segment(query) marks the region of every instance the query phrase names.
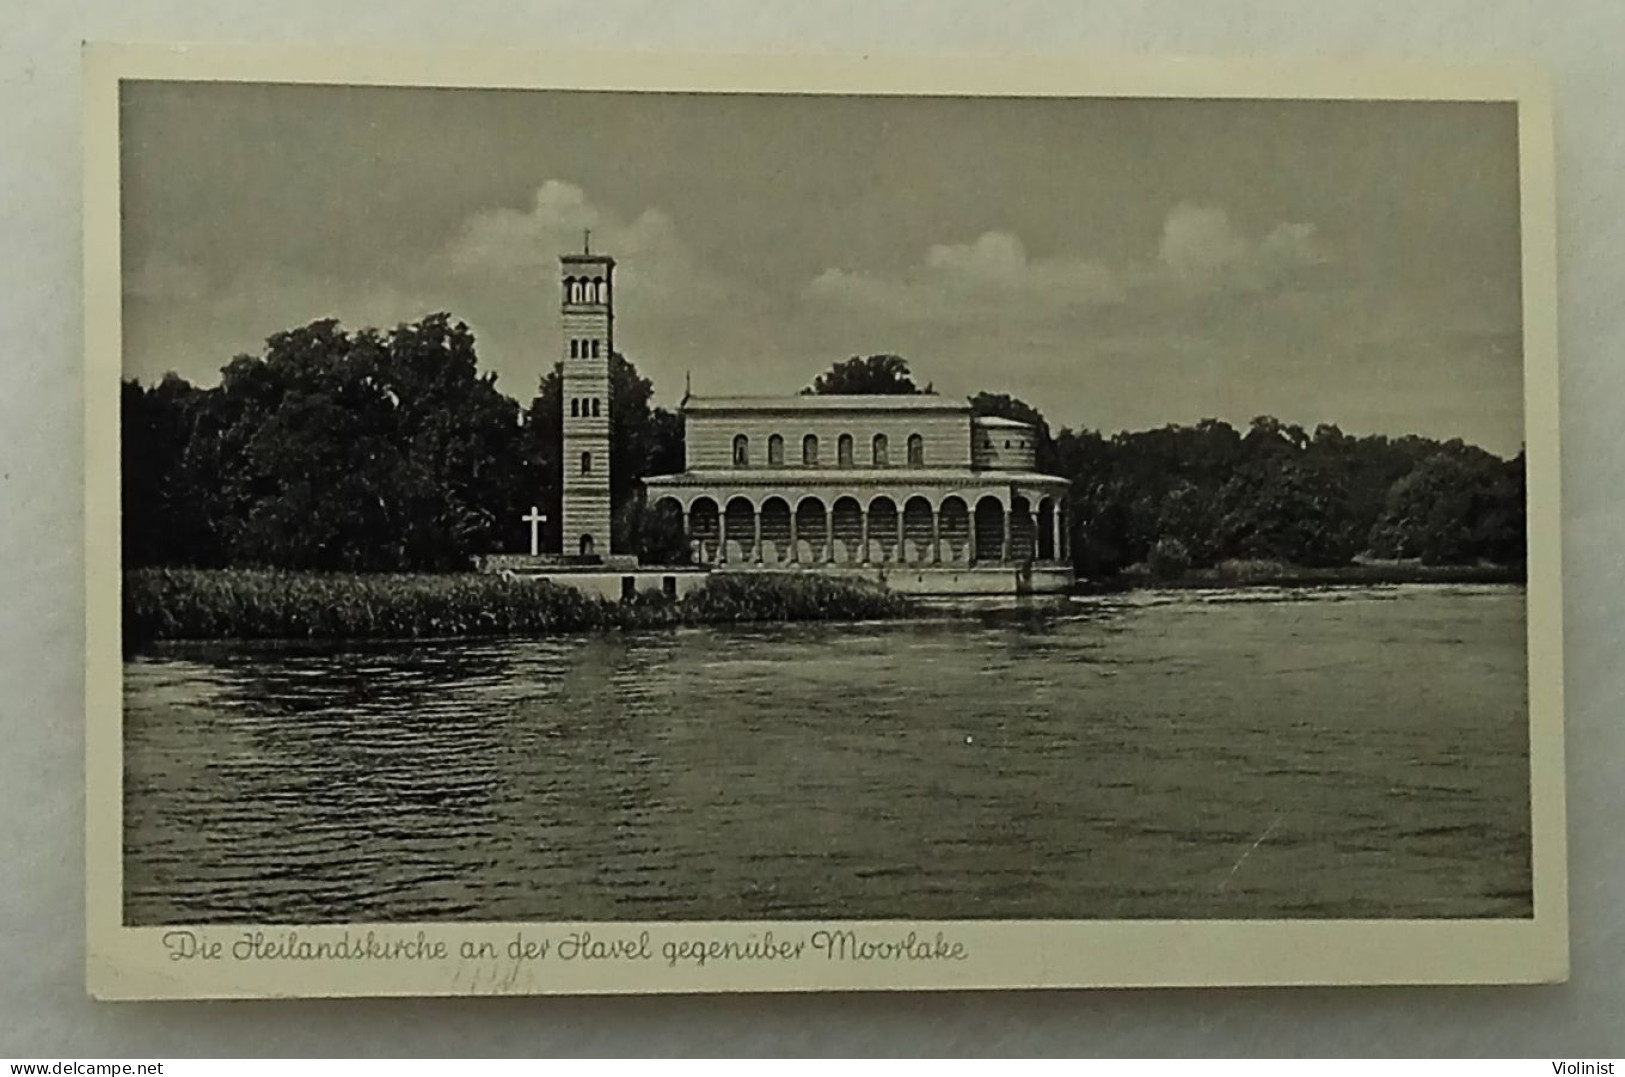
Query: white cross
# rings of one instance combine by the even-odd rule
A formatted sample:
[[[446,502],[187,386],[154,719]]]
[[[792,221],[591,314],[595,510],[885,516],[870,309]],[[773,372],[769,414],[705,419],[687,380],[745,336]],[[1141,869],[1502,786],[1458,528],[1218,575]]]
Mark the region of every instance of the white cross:
[[[523,516],[522,520],[530,525],[531,536],[531,556],[540,556],[539,544],[540,536],[539,527],[547,521],[546,515],[541,513],[537,507],[533,505],[527,515]]]

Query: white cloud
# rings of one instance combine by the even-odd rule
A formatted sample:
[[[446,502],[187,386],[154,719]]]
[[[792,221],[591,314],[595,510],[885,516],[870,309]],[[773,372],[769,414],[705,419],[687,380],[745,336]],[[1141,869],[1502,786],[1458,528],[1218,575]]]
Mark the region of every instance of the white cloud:
[[[1121,301],[1124,289],[1107,268],[1091,261],[1068,258],[1031,259],[1018,236],[1002,231],[989,231],[970,243],[933,245],[919,263],[900,274],[886,275],[835,268],[827,269],[808,285],[805,297],[818,303],[897,317],[940,320],[985,319],[993,308],[1016,302],[1024,310],[1051,313]]]
[[[1174,207],[1165,219],[1158,250],[1158,268],[1164,277],[1186,287],[1202,289],[1233,288],[1259,291],[1328,260],[1313,225],[1304,223],[1281,223],[1256,242],[1239,232],[1223,209],[1183,203]]]
[[[499,208],[478,211],[466,218],[446,253],[453,271],[464,274],[552,273],[559,254],[581,250],[587,229],[591,231],[592,248],[615,254],[619,276],[627,290],[636,289],[642,302],[678,301],[703,302],[717,299],[725,289],[724,282],[704,270],[680,237],[669,215],[657,208],[648,208],[628,219],[594,204],[579,187],[551,178],[538,188],[528,209]]]

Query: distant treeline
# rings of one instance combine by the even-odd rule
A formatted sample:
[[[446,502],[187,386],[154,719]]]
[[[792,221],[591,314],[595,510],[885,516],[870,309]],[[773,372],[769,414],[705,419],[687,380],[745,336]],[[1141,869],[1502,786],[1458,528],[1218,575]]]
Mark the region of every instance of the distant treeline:
[[[526,548],[529,534],[519,517],[534,504],[549,516],[547,544],[556,550],[561,482],[561,371],[555,365],[526,406],[504,395],[479,371],[472,332],[442,313],[392,330],[347,332],[329,320],[271,336],[262,355],[234,358],[215,388],[199,388],[172,374],[150,388],[127,380],[122,395],[124,557],[126,565],[369,571],[463,570],[481,553]],[[1073,549],[1079,573],[1101,578],[1138,565],[1163,576],[1234,560],[1267,560],[1312,567],[1341,566],[1358,557],[1419,560],[1429,565],[1521,564],[1524,556],[1525,496],[1523,454],[1508,461],[1459,440],[1349,435],[1328,424],[1309,430],[1265,416],[1241,430],[1216,420],[1117,435],[1051,427],[1035,407],[1003,394],[981,393],[971,399],[976,412],[1035,423],[1039,469],[1071,479]],[[642,476],[682,470],[684,456],[681,417],[651,404],[652,387],[623,356],[611,359],[612,478],[617,545],[654,560],[680,560],[688,547],[674,520],[647,510],[640,496]],[[886,355],[838,362],[806,391],[919,393],[902,358]]]

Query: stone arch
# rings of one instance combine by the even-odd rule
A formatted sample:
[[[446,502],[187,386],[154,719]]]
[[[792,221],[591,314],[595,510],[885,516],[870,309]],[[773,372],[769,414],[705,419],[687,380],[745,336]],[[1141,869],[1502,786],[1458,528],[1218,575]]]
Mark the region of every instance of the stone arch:
[[[1057,516],[1055,501],[1050,497],[1040,499],[1037,516],[1036,555],[1039,561],[1053,561],[1059,558],[1055,540]]]
[[[831,552],[828,515],[823,501],[816,496],[808,496],[801,499],[795,507],[797,542],[795,548],[795,560],[805,563],[827,562],[832,559]]]
[[[734,495],[726,504],[723,520],[725,543],[723,561],[739,563],[755,560],[755,506],[748,497]]]
[[[971,535],[971,522],[969,509],[964,499],[956,495],[951,495],[943,499],[939,507],[940,532],[943,562],[968,563],[971,559],[970,545]]]
[[[768,465],[772,467],[784,467],[784,438],[775,432],[768,437]]]
[[[790,561],[791,510],[787,501],[782,497],[775,495],[763,500],[760,511],[762,548],[758,558],[766,563],[779,563]]]
[[[863,511],[858,501],[850,496],[842,496],[834,502],[831,512],[831,525],[833,552],[832,560],[843,563],[855,563],[861,559],[860,549]]]
[[[1009,560],[1019,563],[1035,560],[1037,552],[1036,546],[1037,532],[1036,524],[1029,500],[1022,496],[1018,495],[1013,498],[1010,513],[1010,541]]]
[[[573,277],[566,277],[563,282],[564,292],[564,299],[566,303],[572,303],[576,302],[577,290],[576,292],[577,279]]]
[[[906,563],[931,563],[934,558],[933,525],[933,512],[931,503],[924,496],[916,495],[906,499],[903,510],[903,525],[904,545],[900,560]]]
[[[973,527],[974,557],[976,562],[997,562],[1003,559],[1005,512],[1002,500],[990,494],[981,497],[975,504]]]
[[[881,495],[871,499],[867,507],[868,519],[869,561],[873,563],[886,563],[900,560],[899,530],[900,516],[896,503],[889,496]]]
[[[715,562],[719,552],[720,518],[718,505],[711,497],[702,495],[690,502],[688,510],[690,548],[694,551],[695,560],[702,563]]]

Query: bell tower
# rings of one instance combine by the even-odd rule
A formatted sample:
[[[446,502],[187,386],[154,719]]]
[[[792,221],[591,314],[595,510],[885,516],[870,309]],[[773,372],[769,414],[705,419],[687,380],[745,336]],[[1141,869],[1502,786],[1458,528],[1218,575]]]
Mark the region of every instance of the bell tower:
[[[613,258],[590,253],[590,232],[582,253],[561,255],[562,390],[562,487],[561,552],[567,556],[607,556],[611,553],[610,436],[609,362],[613,343]]]

